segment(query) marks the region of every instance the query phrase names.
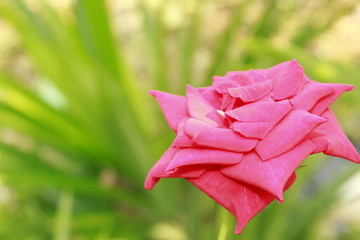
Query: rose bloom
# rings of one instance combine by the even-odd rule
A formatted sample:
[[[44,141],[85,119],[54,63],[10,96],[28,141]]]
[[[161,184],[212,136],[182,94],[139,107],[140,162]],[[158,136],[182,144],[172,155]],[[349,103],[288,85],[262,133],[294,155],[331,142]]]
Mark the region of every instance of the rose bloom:
[[[213,86],[195,89],[188,84],[185,97],[158,91],[149,91],[156,98],[171,129],[176,132],[175,140],[148,174],[145,184],[145,189],[152,189],[160,178],[185,178],[233,214],[237,220],[235,233],[239,234],[247,222],[273,200],[283,201],[283,192],[292,185],[296,178],[295,171],[301,162],[309,155],[321,152],[330,155],[347,159],[360,164],[360,156],[342,130],[332,111],[328,108],[342,93],[354,89],[351,85],[315,82],[311,80],[305,75],[302,66],[295,60],[291,60],[266,69],[233,72],[229,72],[223,77],[213,76]]]

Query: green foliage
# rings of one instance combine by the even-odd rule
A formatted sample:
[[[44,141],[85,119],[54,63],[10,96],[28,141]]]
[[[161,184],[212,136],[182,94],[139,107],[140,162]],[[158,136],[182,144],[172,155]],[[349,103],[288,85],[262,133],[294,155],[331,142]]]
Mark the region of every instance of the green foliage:
[[[139,0],[130,11],[139,17],[139,26],[133,28],[131,33],[115,34],[111,13],[112,1],[76,0],[64,17],[59,10],[40,1],[33,7],[20,0],[0,1],[0,16],[14,31],[20,41],[19,47],[32,64],[34,76],[23,75],[4,69],[0,69],[0,186],[7,186],[11,200],[0,205],[0,239],[126,239],[130,240],[157,239],[216,239],[221,228],[227,239],[290,240],[309,239],[317,231],[314,227],[326,210],[336,202],[337,189],[358,170],[344,165],[343,170],[323,183],[321,189],[314,188],[309,197],[303,192],[308,189],[311,176],[328,160],[315,156],[306,162],[308,166],[300,169],[297,183],[286,195],[283,205],[272,204],[248,225],[241,236],[232,235],[233,227],[223,229],[222,220],[227,218],[212,201],[188,183],[180,179],[163,181],[152,191],[145,191],[142,186],[148,170],[170,143],[172,137],[155,103],[146,92],[151,88],[183,94],[186,82],[198,86],[210,83],[212,75],[223,75],[226,71],[253,68],[268,67],[278,62],[295,58],[302,64],[310,77],[319,81],[340,82],[356,85],[357,90],[341,98],[336,106],[347,126],[353,126],[360,99],[360,69],[317,57],[309,50],[312,43],[334,25],[337,20],[355,8],[356,1],[348,1],[338,5],[335,1],[323,0],[311,7],[310,1],[239,1],[188,1],[192,8],[188,8],[180,1],[164,1],[156,7]],[[288,38],[285,47],[275,43],[277,36],[288,35],[285,24],[297,20],[297,28]],[[181,24],[173,26],[164,20],[172,5],[182,17]],[[206,14],[212,8],[225,13],[225,25],[212,29],[217,21]],[[307,21],[299,22],[297,12],[304,7],[310,9],[306,14]],[[166,228],[170,237],[160,237],[160,225]],[[353,139],[360,139],[357,132],[348,132]],[[323,14],[325,4],[331,11]],[[248,16],[255,15],[250,22]]]

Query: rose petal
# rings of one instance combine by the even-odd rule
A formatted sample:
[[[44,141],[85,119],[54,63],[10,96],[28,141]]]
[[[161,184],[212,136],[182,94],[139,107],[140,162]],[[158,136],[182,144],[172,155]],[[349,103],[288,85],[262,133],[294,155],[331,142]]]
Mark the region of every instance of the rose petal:
[[[276,102],[275,106],[273,107],[269,122],[270,122],[272,128],[289,113],[292,107],[291,101],[289,100],[282,100],[284,101],[280,101]]]
[[[152,168],[146,178],[144,188],[145,186],[145,189],[151,190],[159,180],[162,177],[167,175],[165,171],[166,168],[171,161],[177,150],[171,147],[167,149],[167,150]]]
[[[327,122],[323,123],[314,129],[308,136],[311,141],[316,145],[316,149],[313,153],[323,152],[328,155],[339,157],[347,159],[356,163],[360,163],[360,158],[359,154],[353,145],[350,141],[346,136],[336,118],[330,109],[327,109],[321,116],[329,119]]]
[[[145,181],[144,188],[150,190],[152,189],[161,178],[197,178],[201,176],[207,169],[212,166],[205,166],[197,167],[199,166],[184,167],[175,172],[169,173],[166,172],[166,169],[171,162],[178,150],[178,149],[171,147],[170,146],[167,150],[153,167],[150,171]]]
[[[272,79],[276,78],[279,73],[280,72],[284,70],[289,65],[291,61],[286,61],[275,65],[270,68],[265,70],[265,74],[268,79]],[[293,61],[296,61],[294,58]]]
[[[327,83],[323,85],[325,85],[333,88],[334,90],[334,92],[326,96],[319,100],[315,106],[309,111],[314,114],[321,115],[337,98],[342,94],[347,91],[350,91],[354,89],[354,86],[351,85],[341,84]]]
[[[224,78],[233,82],[236,83],[236,86],[246,86],[254,83],[254,79],[251,75],[251,72],[252,70],[248,71],[245,71],[229,72],[228,71]]]
[[[273,107],[275,106],[275,102],[272,99],[268,98],[267,99],[263,99],[259,101],[247,104],[235,109],[228,111],[224,112],[227,113],[225,114],[239,121],[251,122],[268,121],[270,118],[272,111]]]
[[[288,98],[295,94],[301,86],[305,83],[303,79],[304,77],[304,72],[302,66],[295,60],[291,60],[291,61],[279,64],[267,70],[268,77],[273,80],[273,86],[272,91],[274,100],[279,100]]]
[[[259,120],[264,120],[268,119],[268,121],[259,121],[255,122],[243,121],[238,121],[234,122],[229,126],[232,130],[241,134],[246,137],[251,138],[263,139],[278,122],[291,110],[291,102],[288,100],[284,100],[275,103],[274,107],[263,105],[262,109],[268,111],[267,115],[265,115]],[[246,113],[240,113],[241,111],[237,115],[249,117],[253,115]],[[258,117],[262,115],[255,116]],[[234,110],[237,111],[239,110]]]
[[[227,72],[224,78],[227,79],[231,80],[235,82],[240,86],[244,86],[258,82],[260,82],[266,80],[266,73],[264,69],[257,69],[255,70],[251,69],[247,71],[231,71]]]
[[[221,98],[222,95],[216,92],[213,87],[207,87],[205,88],[199,88],[197,89],[204,99],[208,102],[216,109],[220,109],[221,103],[222,103]]]
[[[244,155],[240,163],[227,167],[221,169],[221,171],[224,175],[232,178],[235,180],[248,183],[264,190],[274,195],[279,201],[283,202],[283,190],[286,183],[291,175],[303,160],[314,151],[315,147],[309,140],[305,139],[291,150],[267,161],[262,161],[258,155],[254,152],[249,153]]]
[[[257,153],[258,153],[262,160],[267,160],[274,157],[286,152],[293,148],[297,144],[318,125],[326,121],[326,119],[309,113],[303,110],[293,110],[281,121],[272,130],[263,140],[259,141],[255,149]]]
[[[267,192],[247,184],[235,181],[222,175],[218,169],[214,169],[206,172],[198,178],[194,179],[186,179],[233,214],[237,218],[237,223],[235,233],[239,234],[247,223],[249,221],[266,206],[276,198]],[[295,175],[292,175],[287,184],[286,188],[290,187],[295,179]]]
[[[291,98],[291,100],[293,104],[293,109],[303,110],[307,110],[308,111],[314,107],[321,99],[333,93],[335,90],[334,88],[326,84],[325,84],[312,81],[307,84],[304,87],[300,92]]]
[[[251,80],[252,78],[252,83],[259,83],[263,82],[267,80],[266,75],[264,73],[266,72],[259,70],[254,70],[252,69],[248,71],[249,73],[248,75]]]
[[[236,71],[234,72],[227,72],[224,78],[232,81],[237,83],[238,85],[243,86],[249,85],[254,83],[250,77],[249,79],[249,75],[250,71]]]
[[[233,87],[238,87],[238,85],[236,82],[226,78],[225,77],[213,76],[213,87],[216,92],[222,94],[227,93],[227,89]]]
[[[178,135],[176,137],[172,144],[172,146],[176,148],[179,147],[196,147],[196,145],[192,139],[187,135],[184,132],[185,124],[188,119],[185,118],[179,122],[176,134]]]
[[[234,106],[236,99],[231,97],[228,93],[224,93],[223,96],[222,103],[220,109],[227,111],[228,109],[232,109]]]
[[[191,138],[184,133],[183,132],[179,134],[178,134],[174,140],[172,145],[176,148],[181,147],[196,147],[195,143],[194,142]]]
[[[238,153],[213,149],[204,149],[187,148],[183,149],[180,149],[175,155],[173,159],[165,171],[168,173],[176,172],[177,168],[186,166],[201,165],[232,165],[240,162],[242,158],[243,154],[242,153]]]
[[[228,90],[229,95],[235,98],[239,98],[244,102],[253,102],[258,100],[264,97],[269,94],[272,88],[273,81],[271,80],[265,80],[267,81],[260,82],[245,86],[242,87],[230,88]]]
[[[223,123],[224,119],[217,111],[214,107],[203,98],[199,92],[190,85],[187,85],[186,97],[187,107],[188,112],[191,117],[201,120],[210,124],[214,126],[224,127]]]
[[[250,138],[263,139],[270,130],[271,126],[269,122],[242,122],[236,121],[231,124],[230,127],[232,130],[248,138]]]
[[[186,123],[184,132],[193,139],[194,142],[202,146],[238,152],[245,152],[249,151],[254,148],[258,140],[245,138],[229,129],[222,128],[218,128],[205,123],[199,120],[191,118]]]
[[[186,108],[186,101],[185,97],[179,96],[164,92],[152,90],[148,92],[154,97],[155,97],[158,102],[167,122],[171,129],[175,130],[176,132],[177,126],[178,124],[181,119],[188,117],[187,111]]]

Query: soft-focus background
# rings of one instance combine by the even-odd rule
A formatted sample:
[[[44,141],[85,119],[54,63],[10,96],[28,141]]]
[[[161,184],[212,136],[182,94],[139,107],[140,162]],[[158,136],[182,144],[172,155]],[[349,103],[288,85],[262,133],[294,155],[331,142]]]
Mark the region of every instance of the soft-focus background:
[[[212,75],[223,75],[228,71],[270,67],[279,62],[296,58],[304,67],[309,77],[317,81],[353,84],[357,89],[341,97],[333,106],[341,124],[354,145],[360,146],[360,5],[358,0],[224,0],[72,0],[0,0],[0,240],[32,240],[43,239],[66,240],[222,240],[226,239],[253,240],[360,240],[360,166],[341,159],[315,155],[306,160],[298,171],[298,181],[285,195],[285,202],[280,205],[275,202],[251,221],[240,237],[233,234],[234,219],[227,230],[221,223],[228,220],[218,205],[183,179],[163,179],[152,192],[144,190],[143,183],[147,172],[170,143],[174,135],[167,126],[154,99],[146,93],[150,88],[183,95],[186,82],[196,87],[210,85]]]

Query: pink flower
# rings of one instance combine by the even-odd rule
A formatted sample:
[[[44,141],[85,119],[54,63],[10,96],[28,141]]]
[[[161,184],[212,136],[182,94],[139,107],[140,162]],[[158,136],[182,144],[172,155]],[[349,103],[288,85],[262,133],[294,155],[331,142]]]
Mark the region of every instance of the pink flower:
[[[212,86],[196,89],[188,85],[185,97],[158,91],[149,91],[156,98],[170,127],[175,131],[177,136],[169,148],[150,171],[145,183],[145,189],[152,189],[160,178],[185,178],[232,213],[237,219],[236,233],[240,233],[247,222],[273,200],[283,201],[283,193],[296,179],[295,170],[308,155],[320,152],[330,155],[345,158],[356,163],[360,163],[360,155],[345,135],[329,107],[343,92],[352,90],[354,86],[341,84],[321,83],[309,80],[300,64],[295,60],[284,62],[265,70],[264,69],[234,72],[229,72],[223,77],[214,77]]]

